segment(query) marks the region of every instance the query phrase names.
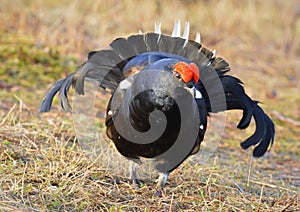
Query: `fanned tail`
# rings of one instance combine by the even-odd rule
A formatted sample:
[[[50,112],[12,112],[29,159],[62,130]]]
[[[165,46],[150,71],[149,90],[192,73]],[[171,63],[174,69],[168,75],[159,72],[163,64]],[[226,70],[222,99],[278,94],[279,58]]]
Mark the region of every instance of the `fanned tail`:
[[[140,54],[148,52],[156,52],[172,54],[186,58],[190,61],[196,63],[199,67],[203,81],[210,85],[219,80],[217,75],[222,75],[229,70],[228,64],[221,58],[215,58],[215,51],[212,52],[203,47],[200,43],[192,40],[188,40],[189,32],[189,24],[186,23],[183,35],[181,37],[179,22],[176,22],[174,29],[175,31],[172,36],[165,35],[161,34],[161,30],[159,25],[157,25],[155,33],[149,33],[136,35],[132,35],[127,38],[118,38],[111,42],[109,49],[97,51],[93,51],[88,54],[88,60],[75,71],[64,79],[57,81],[49,90],[46,94],[41,104],[40,109],[41,112],[48,112],[51,108],[54,96],[58,93],[59,101],[63,110],[68,111],[71,109],[67,95],[71,85],[74,86],[76,93],[80,94],[84,94],[84,82],[86,78],[96,80],[103,89],[110,89],[113,93],[121,81],[126,78],[128,69],[123,70],[127,63],[134,57]],[[211,69],[209,66],[212,64],[218,74],[212,77],[211,74]],[[196,41],[200,40],[198,35]]]

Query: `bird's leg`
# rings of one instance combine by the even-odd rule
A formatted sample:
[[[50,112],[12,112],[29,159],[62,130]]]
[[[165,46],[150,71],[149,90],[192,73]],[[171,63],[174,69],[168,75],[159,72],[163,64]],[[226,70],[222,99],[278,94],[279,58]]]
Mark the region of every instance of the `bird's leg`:
[[[130,181],[131,179],[133,183],[138,189],[142,183],[142,181],[138,179],[136,168],[137,164],[133,161],[129,161],[129,170],[130,176],[129,174]]]
[[[157,184],[155,188],[156,192],[155,190],[155,195],[159,197],[162,197],[164,194],[164,188],[168,178],[169,174],[169,172],[165,172],[167,173],[159,173],[159,176]]]

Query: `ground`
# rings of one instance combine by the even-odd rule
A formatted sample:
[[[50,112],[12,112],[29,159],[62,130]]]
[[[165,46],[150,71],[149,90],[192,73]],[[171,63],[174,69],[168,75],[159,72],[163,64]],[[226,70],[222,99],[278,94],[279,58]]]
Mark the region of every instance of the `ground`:
[[[300,142],[300,83],[300,5],[298,1],[245,0],[241,1],[207,1],[201,0],[177,1],[94,1],[90,0],[69,2],[65,0],[57,1],[27,1],[14,0],[1,3],[0,10],[0,162],[0,210],[65,211],[97,210],[112,211],[300,211],[300,205]],[[207,162],[201,164],[196,160],[188,160],[172,173],[166,187],[166,195],[160,199],[153,195],[156,175],[147,172],[143,178],[145,184],[139,189],[134,188],[123,173],[118,179],[118,167],[122,167],[123,158],[118,155],[105,135],[103,120],[108,94],[99,93],[97,124],[100,142],[104,144],[105,151],[82,148],[78,143],[72,119],[72,113],[61,112],[56,98],[52,113],[40,114],[38,108],[44,94],[54,81],[66,76],[84,61],[89,51],[104,48],[116,37],[127,36],[140,30],[147,32],[152,30],[154,21],[162,22],[162,33],[170,34],[175,19],[190,21],[192,38],[200,31],[203,45],[211,50],[217,49],[217,56],[221,56],[230,63],[232,75],[239,77],[244,83],[247,92],[252,98],[262,101],[261,107],[270,115],[276,126],[275,142],[271,151],[261,159],[252,158],[250,150],[245,151],[241,149],[239,143],[254,131],[253,125],[249,130],[240,131],[235,128],[242,113],[238,112],[227,112],[226,127],[217,150]]]

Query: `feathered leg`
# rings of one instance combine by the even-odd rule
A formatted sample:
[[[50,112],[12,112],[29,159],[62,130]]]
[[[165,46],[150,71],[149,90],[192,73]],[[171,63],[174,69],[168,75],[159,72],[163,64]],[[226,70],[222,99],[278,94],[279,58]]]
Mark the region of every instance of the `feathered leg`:
[[[141,186],[142,182],[138,177],[137,174],[137,165],[134,161],[130,160],[129,165],[129,174],[130,172],[129,178],[132,182],[135,187],[138,188]]]
[[[156,186],[155,189],[156,190],[155,193],[156,196],[161,197],[163,196],[165,192],[164,193],[164,188],[168,178],[169,174],[169,172],[165,172],[167,173],[159,173],[158,181]]]

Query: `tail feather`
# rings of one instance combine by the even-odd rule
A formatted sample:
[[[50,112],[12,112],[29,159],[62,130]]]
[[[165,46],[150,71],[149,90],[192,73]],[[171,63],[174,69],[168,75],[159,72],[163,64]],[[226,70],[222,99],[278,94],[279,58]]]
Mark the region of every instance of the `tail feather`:
[[[145,36],[145,42],[147,46],[147,51],[149,52],[154,51],[152,52],[159,51],[159,43],[158,43],[160,36],[160,34],[152,33],[147,33]]]
[[[115,53],[121,58],[126,61],[127,60],[136,55],[136,53],[132,46],[132,44],[130,44],[126,38],[118,38],[114,40],[110,45]]]
[[[219,75],[223,75],[227,72],[231,70],[230,69],[229,65],[223,58],[219,57],[215,59],[212,63],[212,65],[216,71],[217,71]]]
[[[172,37],[165,35],[161,35],[160,38],[159,42],[160,50],[167,53],[175,54],[183,56],[180,54],[182,51],[182,49],[185,43],[185,40],[181,38],[177,37]]]
[[[144,40],[144,36],[142,35],[133,35],[129,37],[127,38],[129,39],[127,39],[129,43],[132,47],[137,55],[143,53],[147,51],[147,47],[145,42]]]
[[[196,48],[199,49],[203,46],[201,44],[193,40],[190,40],[188,41],[189,43],[190,44]]]
[[[150,33],[138,35],[133,35],[127,38],[118,38],[111,42],[110,46],[111,48],[107,50],[93,51],[88,54],[88,61],[78,68],[76,72],[72,74],[65,79],[57,82],[50,90],[43,101],[40,110],[45,112],[50,110],[53,98],[58,91],[61,106],[65,110],[70,110],[70,106],[68,100],[67,93],[72,83],[75,87],[75,91],[80,94],[84,94],[84,79],[89,78],[98,81],[100,87],[111,89],[112,93],[117,87],[120,81],[125,78],[123,71],[125,66],[132,57],[142,53],[158,51],[172,54],[182,56],[195,63],[198,65],[203,80],[207,80],[207,84],[211,84],[208,78],[210,69],[206,67],[210,64],[215,68],[220,76],[230,69],[228,65],[222,58],[215,58],[214,53],[205,48],[198,42],[190,40],[186,37],[180,37],[180,31],[177,37],[173,37],[159,33]],[[186,36],[189,29],[187,24],[185,31]],[[215,77],[212,81],[216,80]]]

